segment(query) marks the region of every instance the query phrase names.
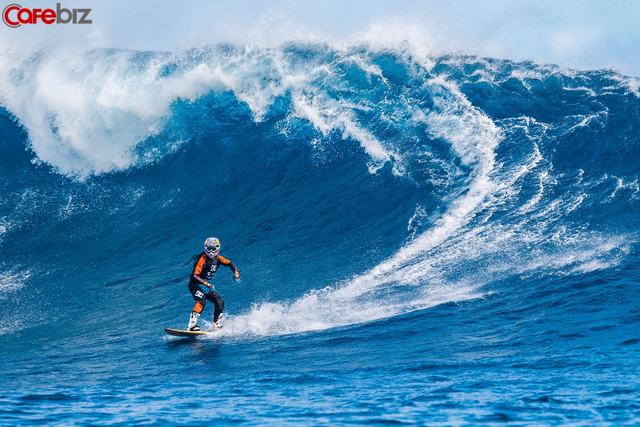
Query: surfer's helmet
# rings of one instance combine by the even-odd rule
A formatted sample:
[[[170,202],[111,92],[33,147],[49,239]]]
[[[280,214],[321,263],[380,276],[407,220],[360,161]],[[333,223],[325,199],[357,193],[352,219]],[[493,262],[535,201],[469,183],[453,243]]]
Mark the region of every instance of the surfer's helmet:
[[[204,250],[208,257],[210,258],[214,258],[219,253],[220,249],[220,242],[217,238],[213,237],[212,237],[205,239],[204,246]]]

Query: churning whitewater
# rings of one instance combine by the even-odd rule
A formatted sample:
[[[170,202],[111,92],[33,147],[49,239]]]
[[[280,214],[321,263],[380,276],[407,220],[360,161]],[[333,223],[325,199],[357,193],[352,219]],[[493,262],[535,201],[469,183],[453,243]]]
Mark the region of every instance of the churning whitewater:
[[[610,70],[578,71],[534,63],[425,52],[412,43],[385,46],[290,43],[274,47],[220,45],[171,53],[104,49],[81,52],[45,51],[0,65],[1,140],[0,175],[0,352],[6,384],[0,391],[1,423],[81,424],[235,422],[247,424],[383,424],[392,422],[455,425],[469,423],[612,424],[637,420],[638,367],[638,204],[640,80]],[[192,343],[164,336],[163,327],[185,328],[193,301],[186,287],[192,261],[206,237],[220,237],[223,255],[237,264],[244,282],[236,286],[227,271],[219,271],[213,283],[227,302],[222,330]],[[194,384],[209,397],[189,408],[195,396],[183,395]],[[211,327],[212,307],[205,307],[203,327]]]

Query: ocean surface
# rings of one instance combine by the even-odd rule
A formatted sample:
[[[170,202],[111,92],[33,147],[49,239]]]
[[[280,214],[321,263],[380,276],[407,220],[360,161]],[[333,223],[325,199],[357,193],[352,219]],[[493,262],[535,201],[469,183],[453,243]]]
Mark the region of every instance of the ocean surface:
[[[640,80],[609,69],[580,71],[542,64],[454,54],[429,54],[412,45],[298,43],[267,47],[224,44],[170,53],[121,50],[45,51],[0,68],[0,425],[275,425],[280,426],[419,425],[640,425]],[[213,282],[226,304],[222,330],[197,341],[167,336],[164,327],[185,328],[194,302],[186,286],[194,258],[211,235],[221,239],[223,256],[237,264],[244,281],[236,285],[228,268],[220,268]],[[211,327],[213,308],[209,302],[200,321],[202,328]]]

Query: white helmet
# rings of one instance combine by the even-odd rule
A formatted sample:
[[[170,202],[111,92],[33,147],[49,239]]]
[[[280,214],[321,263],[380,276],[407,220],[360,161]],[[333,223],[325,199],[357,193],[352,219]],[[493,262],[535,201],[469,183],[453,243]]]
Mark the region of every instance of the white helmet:
[[[208,257],[210,258],[214,258],[219,253],[220,249],[220,242],[217,238],[213,237],[212,237],[205,239],[204,246],[204,250]]]

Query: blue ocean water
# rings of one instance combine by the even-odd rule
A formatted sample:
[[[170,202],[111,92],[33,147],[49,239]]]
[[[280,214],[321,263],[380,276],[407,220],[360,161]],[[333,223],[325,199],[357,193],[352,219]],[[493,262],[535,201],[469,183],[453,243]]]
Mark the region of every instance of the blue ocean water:
[[[0,336],[0,425],[633,425],[640,421],[640,316],[639,263],[640,80],[609,70],[579,71],[539,64],[460,55],[428,54],[409,44],[394,47],[292,43],[270,48],[221,45],[173,53],[98,50],[83,52],[43,52],[3,69],[0,78]],[[237,263],[244,283],[236,285],[229,270],[220,269],[213,283],[226,301],[223,329],[207,338],[188,340],[166,336],[163,327],[185,328],[194,301],[186,288],[193,259],[209,235],[222,240],[222,255]],[[207,305],[201,325],[211,328],[212,304]]]

